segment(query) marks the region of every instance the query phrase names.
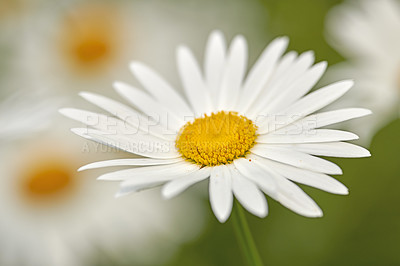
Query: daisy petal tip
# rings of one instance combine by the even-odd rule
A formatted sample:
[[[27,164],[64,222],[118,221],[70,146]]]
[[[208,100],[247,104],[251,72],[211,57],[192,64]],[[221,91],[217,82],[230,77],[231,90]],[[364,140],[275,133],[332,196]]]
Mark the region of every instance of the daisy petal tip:
[[[228,219],[230,217],[230,213],[226,214],[218,214],[220,215],[215,214],[215,215],[217,219],[220,223],[225,223]]]
[[[98,176],[96,180],[101,181],[109,181],[113,179],[110,179],[108,174],[104,174],[99,176]],[[82,166],[85,167],[87,166]]]
[[[222,31],[218,29],[214,29],[214,31],[213,29],[209,35],[209,38],[212,39],[224,39],[224,35]]]
[[[349,193],[349,191],[347,187],[341,183],[339,182],[337,182],[337,186],[336,186],[330,190],[329,191],[327,190],[329,192],[333,194],[340,195],[348,195]]]
[[[213,209],[213,212],[215,216],[220,223],[225,223],[231,215],[232,210],[228,211],[224,211],[220,210],[220,211]]]
[[[78,93],[79,96],[85,99],[86,99],[92,95],[90,92],[84,91],[82,91]]]
[[[79,136],[81,136],[85,138],[90,138],[87,134],[87,129],[85,128],[71,128],[70,131]]]
[[[246,38],[243,36],[245,35],[239,34],[235,36],[232,42],[232,43],[237,42],[239,42],[243,44],[244,43],[246,43]]]
[[[178,55],[183,53],[187,53],[189,49],[186,45],[182,44],[181,44],[177,46],[176,50]]]
[[[225,212],[213,210],[215,216],[220,223],[225,223],[229,218],[231,214],[231,210],[232,212],[231,208],[229,211],[223,211]]]
[[[129,63],[129,67],[132,73],[136,74],[137,72],[138,71],[139,71],[144,68],[144,67],[143,63],[142,63],[138,61],[132,61]]]
[[[288,36],[280,36],[275,39],[276,40],[280,42],[282,42],[282,44],[288,44],[290,40]]]
[[[336,88],[341,91],[342,95],[347,92],[353,87],[355,83],[354,80],[350,79],[345,79],[347,80],[336,81],[338,82],[332,83],[340,87]]]
[[[362,147],[359,148],[361,148],[360,152],[357,157],[362,158],[370,157],[372,156],[370,151]]]
[[[114,198],[118,199],[119,198],[123,197],[129,194],[130,193],[119,191],[114,195]]]
[[[343,175],[343,170],[340,168],[338,168],[337,171],[333,172],[332,171],[332,175]]]
[[[89,164],[87,165],[82,166],[77,169],[77,172],[80,172],[90,169]]]
[[[258,211],[254,211],[253,214],[260,218],[266,218],[264,217],[268,216],[268,209],[266,208]]]
[[[123,87],[123,83],[119,81],[114,81],[112,84],[113,88],[118,91],[119,90]]]
[[[354,86],[355,82],[355,80],[353,79],[346,79],[348,80],[343,80],[343,83],[347,85],[349,88],[347,89],[349,89]]]
[[[289,44],[289,37],[287,36],[281,36],[276,38],[269,44],[272,45],[277,45],[275,46],[282,48],[280,49],[285,50]]]
[[[323,217],[323,212],[317,205],[316,208],[313,209],[308,211],[307,212],[302,214],[304,216],[310,218],[318,218]]]
[[[69,108],[60,108],[62,109],[58,109],[58,113],[62,114],[60,115],[68,116],[68,112],[69,113],[71,109]]]
[[[170,188],[170,187],[166,185],[162,188],[161,193],[162,197],[167,200],[171,199],[179,194],[173,192]]]
[[[346,188],[342,189],[344,190],[337,194],[340,195],[349,195],[349,191],[348,188],[344,187]]]
[[[321,209],[320,211],[315,214],[316,215],[312,217],[316,218],[322,218],[323,217],[323,213]]]
[[[306,51],[300,55],[304,56],[307,56],[313,58],[315,58],[315,54],[313,50],[309,50],[307,51]]]
[[[366,109],[365,110],[366,115],[370,115],[373,114],[372,110]]]
[[[326,69],[328,66],[328,62],[326,61],[322,61],[318,63],[321,67],[321,68]]]

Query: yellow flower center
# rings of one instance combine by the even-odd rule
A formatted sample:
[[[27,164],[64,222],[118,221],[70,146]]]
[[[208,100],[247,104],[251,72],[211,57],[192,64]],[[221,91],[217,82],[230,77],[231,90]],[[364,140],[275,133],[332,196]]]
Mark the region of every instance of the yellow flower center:
[[[240,157],[244,157],[255,144],[257,128],[252,121],[243,116],[239,116],[237,113],[221,111],[215,114],[213,113],[209,116],[205,115],[205,117],[196,119],[192,122],[189,122],[182,127],[176,141],[176,147],[183,157],[193,161],[198,164],[204,166],[213,166],[232,163],[236,159]]]
[[[49,161],[44,161],[40,163],[29,169],[25,169],[24,174],[23,172],[24,177],[22,180],[22,191],[24,195],[31,199],[38,200],[44,200],[50,198],[54,198],[54,196],[62,195],[74,186],[74,174],[71,168],[67,165],[61,162],[51,160]]]

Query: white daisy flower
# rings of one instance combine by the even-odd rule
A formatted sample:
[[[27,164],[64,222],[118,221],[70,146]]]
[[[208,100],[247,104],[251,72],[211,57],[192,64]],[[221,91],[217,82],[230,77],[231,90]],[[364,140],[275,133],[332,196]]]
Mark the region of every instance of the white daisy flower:
[[[93,155],[88,152],[96,148],[96,155],[106,154],[111,155],[109,150],[102,150],[66,133],[66,128],[60,127],[59,121],[52,121],[60,128],[45,131],[41,120],[48,121],[59,107],[50,108],[50,99],[46,98],[39,104],[35,105],[31,98],[25,99],[20,103],[16,104],[21,97],[16,96],[0,106],[0,122],[2,126],[0,132],[1,149],[0,154],[0,265],[31,265],[56,266],[87,265],[95,259],[100,248],[104,255],[114,259],[127,258],[139,265],[158,264],[169,258],[182,242],[190,240],[198,234],[202,224],[201,209],[192,199],[167,203],[160,202],[159,194],[151,191],[137,196],[116,201],[112,196],[115,187],[96,182],[96,173],[77,173],[76,168],[93,160]]]
[[[370,114],[368,109],[352,108],[312,114],[340,97],[352,87],[353,82],[349,80],[337,82],[308,94],[325,71],[326,61],[313,65],[314,57],[310,51],[297,56],[295,52],[284,54],[289,40],[284,37],[275,39],[262,53],[247,75],[247,44],[244,36],[236,36],[227,51],[223,35],[218,30],[210,34],[205,53],[203,73],[190,49],[181,45],[177,50],[177,65],[187,101],[150,68],[139,62],[132,62],[131,70],[146,92],[122,82],[113,83],[116,91],[136,109],[97,94],[83,92],[80,96],[108,112],[111,116],[74,109],[62,109],[61,113],[89,126],[85,128],[73,128],[73,132],[85,138],[109,145],[144,157],[139,159],[126,159],[97,162],[84,166],[80,170],[120,165],[133,166],[129,169],[103,174],[99,180],[121,181],[121,188],[117,196],[161,185],[164,198],[172,198],[194,184],[209,179],[209,194],[212,210],[220,222],[225,222],[230,215],[234,195],[249,212],[261,217],[267,216],[267,202],[262,192],[299,214],[309,217],[323,216],[319,206],[293,182],[297,182],[337,194],[348,194],[347,188],[328,175],[338,175],[343,172],[337,165],[315,156],[350,157],[370,156],[369,152],[363,148],[343,141],[358,139],[354,133],[320,128],[336,123]]]
[[[363,104],[374,112],[373,116],[350,124],[366,141],[370,140],[376,131],[399,115],[400,97],[400,53],[398,48],[400,44],[400,2],[392,0],[375,1],[371,0],[362,1],[348,1],[333,9],[328,16],[327,23],[328,40],[332,46],[349,59],[350,63],[342,63],[334,67],[332,71],[332,77],[353,77],[357,84],[345,100],[337,103],[343,105]]]

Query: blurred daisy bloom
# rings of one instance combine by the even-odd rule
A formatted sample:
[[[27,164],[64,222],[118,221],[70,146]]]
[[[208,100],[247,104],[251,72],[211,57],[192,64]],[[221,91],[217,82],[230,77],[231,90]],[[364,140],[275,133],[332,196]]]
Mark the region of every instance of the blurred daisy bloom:
[[[46,94],[45,90],[42,90],[34,92],[27,92],[23,90],[19,90],[6,97],[0,104],[0,130],[0,140],[2,146],[11,141],[28,137],[30,133],[38,132],[45,129],[49,126],[55,111],[60,107],[63,101],[58,97],[49,97],[52,101],[46,101],[42,99]]]
[[[135,56],[139,43],[136,28],[131,26],[137,24],[136,12],[131,4],[126,3],[107,3],[107,1],[92,1],[88,2],[76,1],[72,3],[65,1],[63,5],[50,3],[24,20],[22,25],[15,25],[19,27],[14,30],[14,35],[18,40],[16,47],[17,56],[13,66],[15,74],[21,71],[37,86],[43,86],[50,87],[59,91],[69,92],[72,88],[87,87],[91,86],[101,89],[101,85],[115,79],[116,73],[121,73],[124,69],[125,58]],[[15,36],[15,32],[21,33]]]
[[[357,84],[345,100],[338,102],[341,106],[359,104],[367,107],[374,112],[373,116],[350,124],[354,130],[362,136],[364,141],[368,141],[378,129],[382,127],[393,119],[397,118],[399,114],[400,92],[400,53],[398,48],[400,44],[400,5],[398,1],[390,0],[375,1],[370,0],[362,1],[348,1],[333,9],[330,13],[327,20],[327,28],[328,40],[332,46],[349,59],[350,63],[342,63],[334,67],[331,73],[332,78],[343,77],[353,77]]]
[[[46,113],[43,108],[51,102],[48,98],[36,106],[34,100],[17,104],[14,98],[1,105],[0,120],[3,126],[12,126],[4,130],[1,126],[0,137],[1,146],[0,181],[0,265],[31,265],[56,266],[88,265],[99,257],[99,250],[106,256],[114,259],[125,258],[140,265],[146,265],[164,260],[183,242],[195,236],[199,231],[202,219],[199,210],[190,199],[181,202],[159,203],[159,194],[152,192],[116,201],[112,196],[114,187],[96,182],[96,173],[77,173],[76,168],[93,160],[88,149],[93,150],[97,146],[89,146],[79,138],[73,137],[64,130],[44,130],[46,125],[39,125],[42,121],[49,121],[59,107],[48,108]],[[19,107],[17,114],[12,112],[11,106]],[[97,155],[107,153],[97,149]],[[77,157],[76,149],[82,150]],[[33,133],[41,129],[39,135]],[[6,120],[3,116],[12,118]]]
[[[116,91],[137,109],[99,95],[84,92],[80,94],[85,99],[110,113],[110,116],[74,109],[62,109],[60,113],[84,123],[89,127],[71,129],[79,135],[144,157],[137,159],[132,158],[91,163],[80,170],[119,165],[134,166],[129,169],[109,173],[99,176],[100,180],[122,181],[118,196],[161,185],[164,198],[172,198],[190,186],[209,178],[209,194],[212,210],[220,222],[225,222],[230,215],[234,196],[250,212],[260,217],[267,216],[267,203],[263,192],[295,212],[308,217],[323,216],[319,206],[292,181],[308,185],[336,194],[348,194],[347,188],[327,174],[337,175],[343,173],[338,166],[314,155],[341,157],[362,157],[371,155],[366,149],[342,141],[358,139],[356,135],[349,132],[319,128],[332,124],[369,114],[369,110],[354,108],[311,114],[339,98],[351,88],[353,81],[341,81],[307,94],[324,73],[326,66],[325,62],[313,65],[313,53],[307,52],[298,56],[294,51],[283,55],[288,44],[288,39],[284,37],[275,39],[263,52],[246,76],[248,51],[244,36],[236,36],[227,51],[223,35],[216,30],[210,35],[205,53],[203,74],[191,50],[184,46],[177,47],[177,65],[187,101],[163,79],[147,66],[137,62],[131,63],[131,70],[146,91],[117,81],[114,85]]]

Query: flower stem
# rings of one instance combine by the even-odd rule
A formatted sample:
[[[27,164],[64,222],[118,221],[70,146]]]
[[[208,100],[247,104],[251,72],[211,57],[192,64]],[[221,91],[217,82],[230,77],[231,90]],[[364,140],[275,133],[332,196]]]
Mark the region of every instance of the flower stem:
[[[252,236],[248,225],[245,216],[244,211],[241,205],[235,200],[235,209],[233,212],[233,224],[236,237],[242,250],[245,256],[249,266],[263,266],[263,264]]]

